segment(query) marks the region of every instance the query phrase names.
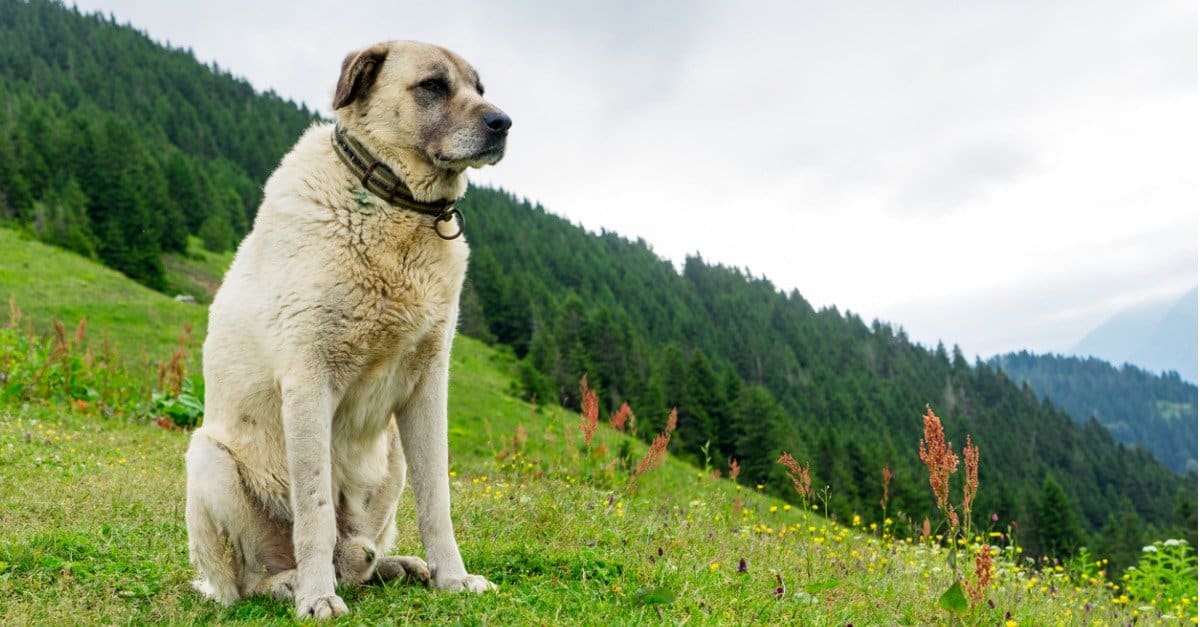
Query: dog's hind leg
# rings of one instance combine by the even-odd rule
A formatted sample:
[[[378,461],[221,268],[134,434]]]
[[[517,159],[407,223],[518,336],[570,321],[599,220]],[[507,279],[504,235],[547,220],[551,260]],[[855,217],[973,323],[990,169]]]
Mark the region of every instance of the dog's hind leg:
[[[193,585],[203,594],[224,605],[229,605],[250,595],[273,591],[263,588],[273,575],[294,568],[295,563],[287,527],[269,518],[262,506],[250,499],[240,477],[236,461],[229,450],[201,429],[193,435],[186,457],[188,479],[186,517],[189,540],[189,558],[198,571],[198,578]]]

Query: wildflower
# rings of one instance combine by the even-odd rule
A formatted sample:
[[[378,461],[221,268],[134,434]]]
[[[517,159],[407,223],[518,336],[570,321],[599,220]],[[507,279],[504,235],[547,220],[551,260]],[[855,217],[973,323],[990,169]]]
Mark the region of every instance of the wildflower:
[[[777,573],[775,573],[775,577],[777,585],[773,590],[772,593],[776,598],[783,598],[786,593],[786,589],[783,583],[781,576]]]
[[[963,455],[966,477],[963,487],[963,498],[962,505],[964,516],[969,524],[971,516],[971,507],[978,490],[979,482],[978,475],[979,453],[978,447],[973,445],[969,433],[966,438],[966,443],[963,448]]]
[[[1142,551],[1145,553],[1153,553],[1157,552],[1157,547],[1153,545],[1150,545],[1143,547]]]
[[[729,464],[729,478],[736,482],[737,478],[740,473],[740,465],[736,458],[731,457]]]
[[[715,561],[711,563],[710,563],[709,567],[710,571],[715,572],[719,569],[719,563]]]
[[[973,604],[977,604],[983,600],[986,589],[991,580],[992,560],[991,547],[986,544],[980,546],[975,558],[975,572],[976,578],[975,585],[967,588]]]
[[[643,458],[636,467],[630,481],[631,486],[644,473],[659,466],[666,454],[666,449],[677,422],[677,410],[672,409],[665,430],[657,435]]]
[[[627,421],[632,411],[627,402],[624,402],[610,418],[609,423],[612,428],[624,434]]]
[[[939,510],[949,510],[949,477],[957,468],[959,460],[946,443],[944,431],[940,419],[936,416],[931,408],[927,405],[924,417],[924,437],[919,443],[919,457],[928,468],[930,485],[934,492]]]
[[[852,518],[852,526],[855,527],[861,526],[862,520],[859,514],[854,514]]]
[[[799,462],[787,452],[783,452],[777,462],[785,466],[788,476],[792,483],[795,490],[799,494],[806,500],[810,499],[812,495],[811,481],[808,466],[800,466]]]
[[[880,503],[882,509],[886,511],[889,498],[888,492],[890,483],[893,476],[893,474],[889,467],[885,465],[882,470],[883,490],[883,494]]]
[[[594,390],[589,389],[586,373],[580,380],[581,406],[581,415],[580,428],[583,434],[585,446],[590,447],[591,442],[598,425],[598,413],[599,409],[598,398]]]

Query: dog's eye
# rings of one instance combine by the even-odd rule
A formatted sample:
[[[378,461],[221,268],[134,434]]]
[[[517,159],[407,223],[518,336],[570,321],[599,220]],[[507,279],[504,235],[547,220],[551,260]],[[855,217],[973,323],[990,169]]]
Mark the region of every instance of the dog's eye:
[[[449,86],[445,79],[439,78],[430,78],[419,83],[419,87],[427,91],[441,95],[447,95],[449,92]]]

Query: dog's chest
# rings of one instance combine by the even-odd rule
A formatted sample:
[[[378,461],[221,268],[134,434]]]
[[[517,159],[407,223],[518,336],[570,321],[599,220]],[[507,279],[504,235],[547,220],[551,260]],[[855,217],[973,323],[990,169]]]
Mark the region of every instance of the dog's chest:
[[[342,339],[335,350],[344,369],[340,374],[346,386],[338,422],[349,431],[372,431],[385,425],[390,411],[411,394],[416,384],[430,367],[437,367],[435,358],[448,340],[457,315],[457,303],[466,264],[466,245],[461,242],[444,242],[426,229],[402,229],[362,228],[357,238],[352,238],[353,260],[345,269],[350,279],[338,288],[344,319]]]

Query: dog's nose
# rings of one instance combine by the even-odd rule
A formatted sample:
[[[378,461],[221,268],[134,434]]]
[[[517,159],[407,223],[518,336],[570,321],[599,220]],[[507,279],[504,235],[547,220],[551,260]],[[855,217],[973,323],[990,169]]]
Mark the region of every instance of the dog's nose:
[[[512,120],[508,115],[501,111],[489,111],[483,115],[483,121],[488,128],[493,132],[502,133],[507,131],[512,126]]]

